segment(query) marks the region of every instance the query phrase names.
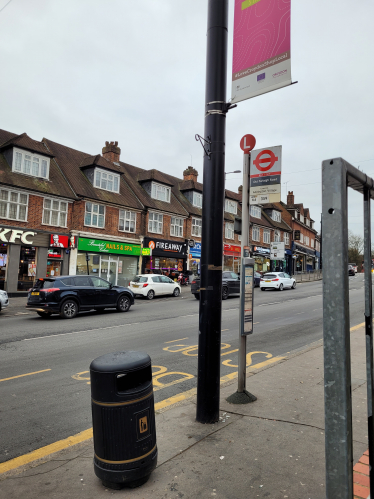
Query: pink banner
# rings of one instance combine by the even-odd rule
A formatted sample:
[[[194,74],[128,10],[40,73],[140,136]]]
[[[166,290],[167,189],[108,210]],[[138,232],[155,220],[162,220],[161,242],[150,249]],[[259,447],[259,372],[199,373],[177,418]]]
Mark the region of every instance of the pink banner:
[[[243,100],[291,83],[290,64],[290,24],[291,0],[235,0],[233,58],[233,87],[232,96],[234,101]]]

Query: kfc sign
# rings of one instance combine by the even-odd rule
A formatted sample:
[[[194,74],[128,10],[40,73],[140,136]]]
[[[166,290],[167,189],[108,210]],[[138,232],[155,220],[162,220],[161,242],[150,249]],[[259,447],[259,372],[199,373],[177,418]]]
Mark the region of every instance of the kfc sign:
[[[51,234],[50,239],[50,247],[61,248],[68,248],[69,246],[69,236],[55,234]]]
[[[37,232],[2,228],[0,226],[0,242],[7,243],[17,243],[17,240],[24,244],[33,245],[33,237],[36,236]]]

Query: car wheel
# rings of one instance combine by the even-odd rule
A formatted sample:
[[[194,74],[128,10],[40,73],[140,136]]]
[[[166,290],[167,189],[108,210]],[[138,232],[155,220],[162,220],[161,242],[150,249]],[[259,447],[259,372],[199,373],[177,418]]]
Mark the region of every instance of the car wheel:
[[[222,300],[226,300],[228,298],[229,294],[228,289],[227,287],[223,287],[222,292]]]
[[[131,303],[129,297],[125,295],[122,295],[119,299],[117,303],[117,311],[122,312],[126,312],[130,309],[131,305]]]
[[[40,317],[44,318],[48,318],[51,317],[52,314],[48,312],[43,312],[37,311],[37,313]]]
[[[279,291],[282,291],[283,289],[283,284],[280,284],[279,289]]]
[[[67,300],[63,303],[60,310],[60,316],[65,319],[71,319],[75,317],[77,315],[78,311],[78,307],[77,303],[73,300]]]
[[[195,295],[194,293],[195,299],[200,300],[200,294],[196,293]]]
[[[295,289],[296,287],[296,281],[294,281],[292,285],[291,289]]]
[[[147,296],[148,300],[152,300],[154,298],[155,294],[153,290],[149,290],[149,293],[148,291]]]
[[[265,288],[261,288],[260,287],[261,291],[265,291]]]
[[[173,296],[176,297],[178,297],[180,294],[180,289],[177,287],[176,287],[173,292]]]

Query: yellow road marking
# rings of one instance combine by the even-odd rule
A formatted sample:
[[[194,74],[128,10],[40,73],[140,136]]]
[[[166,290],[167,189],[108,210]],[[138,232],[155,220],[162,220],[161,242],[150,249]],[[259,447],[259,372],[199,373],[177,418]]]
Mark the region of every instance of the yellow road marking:
[[[185,338],[179,339],[166,342],[164,342],[165,344],[174,342],[179,341],[183,341],[181,340],[189,339],[187,337]]]
[[[232,353],[236,352],[240,349],[233,349],[235,350],[226,351],[228,352],[221,353],[221,357],[222,356]]]
[[[36,374],[49,371],[52,369],[45,369],[40,371],[28,373],[11,377],[2,379],[0,379],[0,382],[5,381],[6,381],[19,378]]]
[[[14,469],[40,459],[45,458],[51,454],[55,453],[76,444],[86,441],[93,437],[92,427],[76,435],[75,435],[46,446],[24,455],[0,464],[0,474]],[[197,394],[197,388],[193,388],[187,391],[166,399],[155,404],[155,411],[160,410],[192,397]],[[273,357],[263,362],[247,367],[247,373],[284,359],[286,357]],[[237,377],[237,370],[220,379],[220,385]],[[351,328],[350,331],[353,331],[365,325],[365,322]]]

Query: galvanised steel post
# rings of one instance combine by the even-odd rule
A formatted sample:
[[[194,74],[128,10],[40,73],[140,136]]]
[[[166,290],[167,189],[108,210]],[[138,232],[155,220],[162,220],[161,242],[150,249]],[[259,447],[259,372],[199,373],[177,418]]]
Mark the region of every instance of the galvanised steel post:
[[[204,157],[203,191],[201,273],[198,364],[196,421],[203,423],[212,423],[219,420],[220,375],[222,288],[223,219],[226,114],[227,110],[226,97],[228,19],[228,0],[208,0],[207,48],[204,139],[208,142],[208,153]]]
[[[365,324],[366,346],[367,391],[368,430],[370,478],[370,489],[373,496],[374,488],[374,424],[373,413],[374,409],[373,402],[373,388],[374,384],[373,365],[373,339],[372,324],[373,320],[372,309],[372,299],[371,244],[371,204],[370,190],[364,187],[364,201],[363,205],[364,209],[364,261],[365,283]]]

